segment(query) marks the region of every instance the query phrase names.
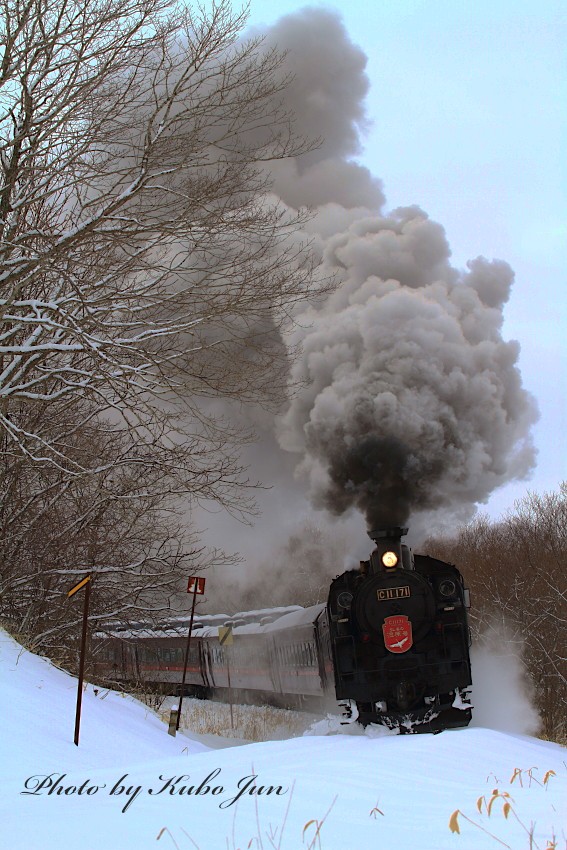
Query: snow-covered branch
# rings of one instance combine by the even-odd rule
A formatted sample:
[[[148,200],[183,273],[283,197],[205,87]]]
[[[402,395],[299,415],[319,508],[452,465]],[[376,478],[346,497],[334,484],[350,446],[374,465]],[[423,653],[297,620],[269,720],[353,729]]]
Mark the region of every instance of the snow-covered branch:
[[[292,239],[298,219],[288,218],[269,198],[264,163],[304,151],[309,147],[290,132],[290,118],[278,104],[278,94],[287,83],[280,69],[281,57],[256,41],[236,42],[245,17],[232,14],[226,0],[213,4],[208,13],[155,0],[116,0],[88,5],[71,0],[59,8],[44,0],[31,3],[5,2],[4,47],[0,75],[0,423],[29,458],[50,458],[46,434],[9,424],[18,405],[66,398],[95,399],[101,410],[143,410],[146,419],[161,415],[163,395],[174,394],[191,416],[203,395],[274,401],[281,397],[285,381],[273,379],[284,348],[273,344],[294,303],[312,294],[309,254]],[[256,329],[264,329],[254,356],[235,366],[235,358]],[[52,462],[62,465],[64,450],[52,447]]]

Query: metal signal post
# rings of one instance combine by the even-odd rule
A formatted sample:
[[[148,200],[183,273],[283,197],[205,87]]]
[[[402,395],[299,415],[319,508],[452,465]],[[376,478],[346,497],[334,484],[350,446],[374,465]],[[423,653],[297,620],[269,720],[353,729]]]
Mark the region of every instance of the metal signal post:
[[[203,595],[205,587],[205,578],[199,577],[191,577],[188,583],[187,592],[193,594],[189,628],[185,653],[183,675],[180,693],[175,730],[178,731],[180,723],[182,706],[187,670],[194,615],[196,599],[196,595]]]
[[[66,595],[70,598],[81,589],[86,586],[84,602],[82,630],[79,671],[76,710],[74,742],[77,747],[79,742],[82,697],[87,638],[88,616],[91,584],[92,576],[88,575],[72,588]]]

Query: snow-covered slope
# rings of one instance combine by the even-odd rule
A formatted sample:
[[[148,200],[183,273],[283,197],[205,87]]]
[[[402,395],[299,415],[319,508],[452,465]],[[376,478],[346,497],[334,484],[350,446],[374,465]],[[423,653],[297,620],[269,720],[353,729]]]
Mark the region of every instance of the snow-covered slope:
[[[325,850],[357,850],[361,848],[439,850],[480,850],[508,846],[514,850],[530,849],[529,829],[535,824],[533,848],[544,849],[555,834],[558,848],[565,848],[567,787],[566,754],[561,747],[531,738],[484,729],[470,729],[431,735],[398,737],[339,726],[342,734],[317,734],[291,740],[212,750],[187,736],[169,737],[164,725],[139,702],[89,687],[84,695],[80,746],[73,745],[76,680],[19,647],[0,631],[0,684],[4,709],[1,742],[0,845],[13,850],[139,850],[167,848],[213,850],[255,848],[290,850],[320,846]],[[489,802],[494,789],[502,796],[494,801],[490,818],[476,810],[476,800],[484,795]],[[459,808],[460,835],[449,830],[450,815]],[[467,822],[464,814],[494,835],[494,838]],[[513,803],[508,819],[501,813],[505,802]],[[317,726],[319,733],[333,722]]]

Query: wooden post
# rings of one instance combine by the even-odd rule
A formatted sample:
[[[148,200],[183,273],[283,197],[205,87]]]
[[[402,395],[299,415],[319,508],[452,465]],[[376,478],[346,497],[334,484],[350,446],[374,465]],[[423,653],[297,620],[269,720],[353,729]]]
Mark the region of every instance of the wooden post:
[[[220,646],[225,648],[228,688],[228,696],[230,708],[231,729],[234,729],[233,706],[232,690],[231,686],[230,669],[230,665],[228,647],[232,645],[233,641],[232,628],[231,626],[218,627],[219,642]]]
[[[177,721],[179,714],[177,707],[173,706],[170,711],[169,721],[168,728],[168,734],[174,737],[176,736],[177,726]]]
[[[228,691],[230,711],[231,730],[234,730],[233,709],[233,704],[231,683],[230,676],[230,668],[228,651],[226,649],[227,667]]]

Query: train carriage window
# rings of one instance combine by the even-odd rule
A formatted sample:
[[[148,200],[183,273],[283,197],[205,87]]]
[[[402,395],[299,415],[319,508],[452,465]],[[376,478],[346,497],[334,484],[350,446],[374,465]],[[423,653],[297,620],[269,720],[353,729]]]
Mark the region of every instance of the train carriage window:
[[[100,654],[100,659],[104,661],[113,662],[115,661],[115,649],[112,647],[105,647]]]
[[[222,647],[213,644],[211,647],[211,656],[213,664],[221,665],[225,663],[224,658],[224,651]]]
[[[184,661],[184,654],[182,648],[161,648],[159,652],[159,656],[163,663],[168,664],[172,664]]]

